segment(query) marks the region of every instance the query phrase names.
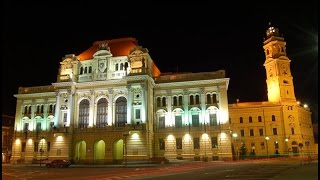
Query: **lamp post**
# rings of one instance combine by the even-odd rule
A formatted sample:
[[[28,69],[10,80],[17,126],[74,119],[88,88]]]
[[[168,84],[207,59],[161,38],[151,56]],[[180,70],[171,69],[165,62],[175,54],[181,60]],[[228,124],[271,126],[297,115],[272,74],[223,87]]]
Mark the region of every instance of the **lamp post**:
[[[236,133],[234,133],[232,134],[234,145],[235,143],[234,139],[237,140],[238,134]],[[238,148],[238,144],[237,142],[236,149],[236,155],[238,161],[239,159],[239,155]]]
[[[265,136],[266,143],[267,157],[268,158],[269,157],[268,150],[268,140],[271,139],[267,136],[266,138]]]
[[[288,157],[289,155],[288,148],[288,144],[287,144],[289,140],[288,138],[285,138],[285,151]]]
[[[130,134],[127,132],[123,132],[124,140],[124,146],[123,144],[124,150],[124,164],[126,167],[127,163],[127,136]]]
[[[40,155],[40,165],[41,167],[42,160],[42,156],[44,152],[43,148],[44,138],[44,137],[41,138],[41,142]]]

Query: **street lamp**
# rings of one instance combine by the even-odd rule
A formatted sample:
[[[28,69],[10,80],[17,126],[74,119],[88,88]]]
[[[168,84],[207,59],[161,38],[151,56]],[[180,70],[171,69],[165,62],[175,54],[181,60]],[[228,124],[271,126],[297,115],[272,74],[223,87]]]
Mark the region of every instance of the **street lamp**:
[[[43,147],[44,139],[45,141],[44,137],[41,138],[41,142],[40,155],[40,165],[41,167],[42,160],[42,156],[44,152]]]
[[[267,159],[269,157],[268,152],[268,140],[271,139],[267,136],[268,137],[265,137],[266,143],[266,147],[267,149],[266,148],[267,152]]]
[[[238,144],[237,142],[236,149],[236,155],[238,161],[239,159],[239,155],[238,148]],[[237,139],[238,135],[237,133],[233,133],[232,136],[234,140],[235,139]],[[235,145],[235,141],[233,140],[233,141]]]
[[[126,167],[127,163],[127,136],[129,136],[129,133],[127,132],[123,132],[124,139],[124,143],[123,148],[124,146],[124,164]]]
[[[288,157],[289,155],[288,148],[288,144],[287,144],[289,140],[287,137],[285,140],[285,151],[287,155]]]

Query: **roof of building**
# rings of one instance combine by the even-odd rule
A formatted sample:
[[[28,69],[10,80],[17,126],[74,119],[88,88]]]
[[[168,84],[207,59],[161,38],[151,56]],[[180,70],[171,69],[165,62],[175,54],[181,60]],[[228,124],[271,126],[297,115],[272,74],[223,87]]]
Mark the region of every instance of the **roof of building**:
[[[2,120],[1,118],[3,128],[4,126],[7,127],[13,127],[14,125],[14,120],[15,120],[14,116],[11,116],[2,114]]]
[[[111,53],[114,57],[119,56],[125,56],[129,55],[131,49],[137,46],[138,46],[138,42],[135,38],[129,37],[125,38],[123,38],[108,40],[97,41],[93,43],[91,47],[86,50],[78,55],[77,58],[81,61],[86,60],[93,59],[93,55],[97,50],[99,47],[99,45],[103,43],[107,43],[110,48]]]

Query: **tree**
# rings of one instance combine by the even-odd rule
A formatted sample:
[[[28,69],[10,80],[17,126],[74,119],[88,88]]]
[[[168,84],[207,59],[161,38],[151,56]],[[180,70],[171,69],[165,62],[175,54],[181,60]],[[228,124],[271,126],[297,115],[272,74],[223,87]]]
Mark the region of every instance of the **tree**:
[[[242,141],[240,149],[240,158],[243,159],[246,157],[247,149],[244,143]]]

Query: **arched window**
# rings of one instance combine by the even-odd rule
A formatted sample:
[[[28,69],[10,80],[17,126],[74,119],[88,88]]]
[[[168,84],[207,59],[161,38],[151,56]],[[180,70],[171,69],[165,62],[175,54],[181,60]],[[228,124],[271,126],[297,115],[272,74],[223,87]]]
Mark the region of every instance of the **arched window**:
[[[83,67],[80,67],[80,75],[83,74]]]
[[[243,123],[243,117],[240,117],[240,123]]]
[[[178,101],[176,96],[174,96],[173,99],[173,106],[177,106],[178,105]]]
[[[212,94],[212,103],[217,103],[217,95],[216,94]]]
[[[211,95],[209,94],[207,94],[207,104],[211,104]]]
[[[252,118],[253,117],[249,116],[249,123],[252,123]]]
[[[189,101],[190,105],[194,105],[194,98],[192,94],[190,97],[190,103]]]
[[[45,106],[41,105],[41,113],[44,113],[44,107]]]
[[[78,127],[81,128],[86,128],[88,126],[89,118],[89,104],[90,106],[89,100],[85,99],[81,101],[79,105],[79,112]]]
[[[92,73],[92,66],[89,66],[89,73]]]
[[[157,107],[161,107],[161,98],[159,96],[157,99]]]
[[[52,113],[52,106],[54,105],[50,104],[49,107],[49,113]]]
[[[55,109],[56,105],[54,103],[52,110],[54,115],[55,112]]]
[[[96,125],[98,128],[102,128],[107,126],[109,124],[107,123],[108,117],[108,103],[106,98],[102,98],[98,101],[97,106],[97,120]]]
[[[24,114],[27,114],[28,110],[28,107],[26,106],[25,105]]]
[[[126,71],[128,67],[128,62],[125,62],[125,67],[124,65],[125,69]]]
[[[87,71],[87,67],[85,67],[84,72],[86,75]]]
[[[196,104],[199,105],[200,103],[200,99],[199,95],[197,95],[195,96],[196,102]]]
[[[28,110],[28,114],[31,114],[31,106],[29,106]]]
[[[117,63],[115,66],[115,70],[118,71],[119,67],[119,65]]]
[[[258,116],[258,122],[262,122],[262,117],[260,116]]]
[[[120,70],[124,70],[123,69],[124,66],[122,62],[120,65]]]
[[[275,121],[276,119],[275,115],[272,115],[272,121]]]
[[[40,105],[37,105],[37,108],[36,113],[39,114],[40,112]]]
[[[180,107],[181,105],[182,107],[183,102],[182,104],[183,100],[183,97],[181,96],[179,96],[179,102],[178,102]]]
[[[120,97],[116,100],[115,109],[115,126],[118,127],[124,127],[127,122],[127,102],[126,98],[122,97]]]
[[[163,97],[162,100],[162,105],[163,107],[166,106],[166,97]]]

